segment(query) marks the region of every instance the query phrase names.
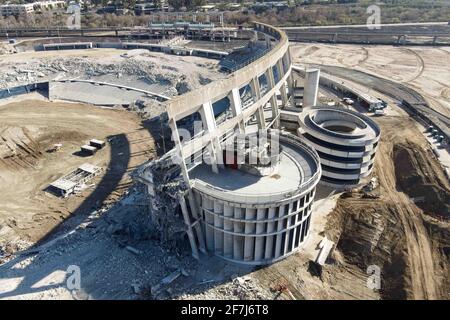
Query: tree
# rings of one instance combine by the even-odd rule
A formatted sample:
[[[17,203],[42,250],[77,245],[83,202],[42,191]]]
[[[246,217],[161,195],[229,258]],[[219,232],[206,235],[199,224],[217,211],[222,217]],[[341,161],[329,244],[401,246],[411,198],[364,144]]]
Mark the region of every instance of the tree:
[[[184,2],[183,0],[168,0],[168,4],[173,7],[176,11],[179,11],[182,6],[183,6]]]

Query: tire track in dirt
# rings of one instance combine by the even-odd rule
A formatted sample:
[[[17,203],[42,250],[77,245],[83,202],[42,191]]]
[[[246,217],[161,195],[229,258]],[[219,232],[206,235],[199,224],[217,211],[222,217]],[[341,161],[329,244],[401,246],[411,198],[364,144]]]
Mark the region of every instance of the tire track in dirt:
[[[364,57],[360,60],[358,61],[357,66],[361,66],[360,65],[365,63],[368,59],[369,57],[369,52],[366,47],[361,47],[361,49],[362,49],[364,53]]]
[[[425,69],[425,64],[424,60],[420,54],[416,51],[412,49],[406,48],[402,48],[401,50],[405,52],[407,52],[415,56],[419,64],[417,68],[416,73],[411,79],[400,81],[404,83],[408,83],[413,81],[420,77],[423,73]]]

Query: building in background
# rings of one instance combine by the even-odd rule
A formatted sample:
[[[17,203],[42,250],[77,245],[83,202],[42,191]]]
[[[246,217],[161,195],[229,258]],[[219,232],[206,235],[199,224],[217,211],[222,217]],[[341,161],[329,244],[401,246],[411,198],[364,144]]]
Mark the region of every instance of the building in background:
[[[6,4],[0,6],[0,15],[5,16],[21,16],[33,13],[37,11],[54,10],[59,8],[63,8],[66,4],[66,1],[50,0],[48,1],[42,1],[24,4]]]
[[[30,14],[34,12],[34,6],[31,2],[30,4],[11,4],[1,5],[0,8],[0,15],[5,16],[17,16]]]

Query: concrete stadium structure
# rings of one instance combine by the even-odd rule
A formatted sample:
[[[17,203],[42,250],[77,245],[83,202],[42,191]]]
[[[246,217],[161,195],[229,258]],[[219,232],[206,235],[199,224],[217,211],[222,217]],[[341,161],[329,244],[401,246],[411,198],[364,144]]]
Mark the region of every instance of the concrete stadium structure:
[[[280,136],[280,143],[282,147],[281,157],[276,175],[258,177],[251,174],[225,167],[214,175],[205,163],[196,167],[190,174],[196,200],[204,220],[206,246],[208,251],[233,262],[252,264],[263,264],[275,262],[296,251],[304,242],[309,234],[309,230],[311,218],[311,208],[315,194],[315,187],[320,177],[320,167],[318,155],[300,139],[293,136]]]
[[[322,182],[329,185],[340,188],[359,185],[365,177],[369,176],[372,170],[376,151],[380,135],[380,128],[373,120],[357,112],[345,109],[332,107],[316,107],[304,109],[300,116],[300,124],[299,135],[303,135],[319,154],[322,168]]]
[[[282,31],[266,24],[255,23],[255,29],[270,46],[265,55],[231,74],[225,79],[214,82],[165,102],[175,147],[172,152],[178,160],[184,180],[189,189],[180,200],[181,208],[186,225],[193,255],[199,257],[199,251],[208,252],[237,263],[257,265],[272,263],[298,250],[308,237],[311,218],[311,208],[315,193],[315,188],[321,177],[320,160],[316,152],[299,137],[288,134],[278,134],[280,126],[280,107],[290,107],[293,103],[293,83],[288,39]],[[224,162],[227,145],[239,135],[250,136],[257,132],[276,133],[281,151],[268,167]],[[196,115],[202,124],[203,130],[192,138],[180,137],[184,121]],[[153,180],[149,163],[141,167],[139,180],[148,185],[149,194],[153,194]],[[216,111],[219,102],[225,105],[226,112],[218,115]]]

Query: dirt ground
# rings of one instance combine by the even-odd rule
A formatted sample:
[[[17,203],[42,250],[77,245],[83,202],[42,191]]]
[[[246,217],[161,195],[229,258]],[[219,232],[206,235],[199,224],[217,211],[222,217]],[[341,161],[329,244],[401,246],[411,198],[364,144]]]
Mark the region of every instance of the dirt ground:
[[[95,209],[106,203],[113,202],[125,192],[131,181],[128,172],[154,155],[153,139],[138,117],[127,111],[107,109],[78,104],[62,103],[52,103],[36,100],[29,100],[0,106],[0,209],[0,244],[10,251],[14,251],[24,248],[17,247],[19,238],[25,247],[29,244],[42,241],[49,232],[68,216]],[[63,199],[50,194],[45,190],[51,182],[75,169],[84,162],[103,167],[103,173],[93,181],[95,185],[79,194]],[[107,146],[92,157],[84,157],[79,155],[80,146],[94,138],[107,141]],[[56,142],[63,145],[61,151],[54,153],[47,152]]]
[[[412,47],[378,46],[338,45],[316,44],[298,44],[291,46],[294,63],[305,64],[319,64],[340,66],[354,69],[370,73],[395,81],[403,83],[423,94],[433,108],[438,111],[450,116],[450,72],[450,49],[446,47]]]
[[[433,155],[426,141],[411,120],[399,117],[377,119],[382,129],[382,137],[376,159],[374,175],[380,179],[379,199],[367,199],[360,193],[351,193],[339,200],[338,205],[328,222],[330,236],[338,242],[337,250],[342,253],[346,261],[363,269],[372,264],[380,266],[383,274],[381,297],[385,299],[448,299],[449,281],[448,283],[449,265],[448,247],[450,243],[448,233],[450,226],[445,200],[450,194],[450,187],[439,164]],[[431,232],[432,228],[448,230],[441,234]],[[409,179],[414,179],[416,184],[405,186],[405,181],[413,182]],[[341,229],[335,226],[340,225]]]

